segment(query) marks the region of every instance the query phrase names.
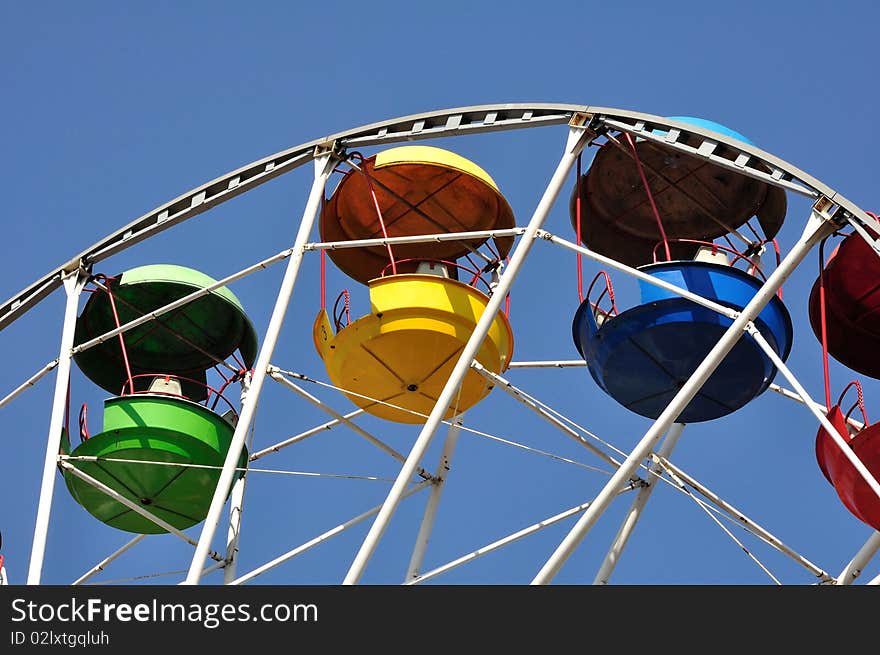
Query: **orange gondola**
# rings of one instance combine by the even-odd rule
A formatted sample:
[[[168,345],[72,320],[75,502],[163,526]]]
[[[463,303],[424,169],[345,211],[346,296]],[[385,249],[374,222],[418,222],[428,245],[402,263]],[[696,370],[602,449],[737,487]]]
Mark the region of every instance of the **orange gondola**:
[[[326,204],[320,216],[320,234],[323,241],[337,241],[443,233],[505,229],[514,227],[514,216],[511,208],[491,177],[476,164],[452,152],[430,146],[403,146],[383,151],[369,158],[361,158],[358,164],[347,171]],[[328,255],[342,271],[363,284],[378,276],[389,261],[387,248],[381,246],[330,250]],[[399,260],[454,260],[466,255],[488,240],[476,238],[466,242],[456,241],[394,245],[394,257]],[[512,236],[493,239],[498,259],[502,261],[512,246]],[[400,272],[414,272],[415,265],[402,264]]]

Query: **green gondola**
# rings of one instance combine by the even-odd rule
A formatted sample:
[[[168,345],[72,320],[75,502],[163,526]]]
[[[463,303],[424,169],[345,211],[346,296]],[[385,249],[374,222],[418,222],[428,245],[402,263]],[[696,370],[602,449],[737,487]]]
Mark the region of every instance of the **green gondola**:
[[[98,480],[178,529],[183,530],[202,521],[206,516],[234,430],[232,422],[199,404],[182,398],[150,394],[110,398],[105,401],[103,431],[84,441],[70,453],[71,457],[97,457],[98,461],[76,460],[72,462],[80,471]],[[69,472],[63,471],[66,484],[74,499],[99,520],[113,527],[131,532],[149,534],[166,532],[163,528]],[[244,468],[247,462],[247,452],[244,448],[237,466]],[[196,468],[178,464],[197,464]],[[69,441],[64,449],[69,452]]]
[[[232,406],[222,415],[215,410],[222,395],[207,384],[207,370],[238,352],[239,375],[252,366],[258,349],[255,331],[237,298],[227,289],[221,287],[124,333],[124,346],[116,336],[74,355],[77,365],[90,380],[115,395],[104,402],[103,431],[91,437],[81,416],[82,443],[72,450],[66,430],[62,440],[62,453],[70,455],[69,464],[181,531],[205,519],[233,436],[237,415]],[[198,271],[174,265],[154,265],[135,268],[114,278],[101,277],[76,323],[75,343],[81,344],[216,282]],[[115,528],[141,534],[166,533],[166,529],[64,468],[63,476],[72,497],[97,519]],[[247,466],[247,452],[244,448],[238,462],[240,470]]]

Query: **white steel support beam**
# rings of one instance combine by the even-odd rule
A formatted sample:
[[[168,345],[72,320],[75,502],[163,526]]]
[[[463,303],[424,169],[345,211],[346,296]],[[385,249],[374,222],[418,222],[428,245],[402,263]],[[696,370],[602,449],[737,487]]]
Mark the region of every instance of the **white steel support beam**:
[[[224,574],[224,584],[228,584],[235,578],[238,558],[241,517],[246,479],[246,474],[235,479],[230,495],[230,502]]]
[[[355,248],[426,243],[430,242],[437,243],[452,241],[469,241],[475,239],[483,239],[504,237],[508,236],[513,237],[522,235],[525,231],[521,226],[507,229],[441,233],[368,239],[364,239],[330,242],[320,242],[305,244],[305,250],[337,250]]]
[[[853,558],[847,565],[836,579],[836,583],[840,585],[851,585],[861,574],[863,569],[880,549],[880,532],[875,531]]]
[[[763,564],[753,552],[748,548],[745,545],[728,527],[724,525],[707,504],[696,498],[687,487],[683,480],[675,472],[666,460],[654,455],[653,457],[655,461],[660,463],[664,467],[665,472],[676,486],[686,495],[692,499],[711,521],[715,523],[737,546],[741,550],[777,585],[782,585],[781,581],[774,575],[767,566]],[[822,578],[825,581],[830,581],[831,577],[825,573]]]
[[[632,276],[641,281],[665,290],[735,320],[738,314],[734,309],[703,297],[695,293],[637,269],[624,264],[569,241],[544,230],[540,230],[538,236],[544,240],[581,254],[604,265]]]
[[[11,392],[0,401],[0,409],[27,389],[33,386],[38,381],[52,370],[58,365],[59,361],[56,359],[46,364],[43,368],[28,379]]]
[[[86,281],[85,273],[78,268],[64,278],[63,283],[66,295],[66,299],[52,410],[50,419],[39,500],[27,579],[27,585],[40,585],[57,468],[57,463],[61,440],[70,375],[72,353],[79,298]]]
[[[80,585],[101,571],[110,563],[142,541],[147,535],[143,534],[139,534],[94,566],[84,574],[71,583],[72,586]]]
[[[66,460],[59,460],[60,466],[72,474],[103,493],[172,534],[193,546],[197,546],[197,542],[189,537],[184,533],[159,517],[100,481],[77,468]],[[215,552],[211,552],[207,554],[214,560],[224,561],[222,557]]]
[[[778,394],[784,397],[795,401],[805,405],[809,403],[812,410],[818,411],[826,415],[828,411],[824,404],[813,401],[811,402],[802,398],[795,392],[780,386],[772,382],[768,388]],[[845,421],[856,430],[860,430],[866,426],[863,423],[849,416]]]
[[[157,319],[164,314],[184,306],[254,272],[266,269],[270,265],[289,257],[293,249],[286,249],[269,258],[265,259],[242,270],[212,283],[163,306],[145,314],[105,333],[80,344],[73,349],[73,354],[78,354],[103,343],[112,338],[128,331],[143,324]]]
[[[653,462],[649,468],[649,473],[645,477],[646,484],[642,487],[631,505],[621,526],[593,581],[593,585],[606,585],[608,581],[653,491],[659,485],[659,478],[655,479],[654,473],[659,474],[662,470],[659,463]],[[668,431],[657,453],[665,458],[669,456],[677,443],[685,426],[680,423],[675,423]]]
[[[241,518],[245,488],[247,476],[247,470],[242,475],[236,478],[230,494],[229,520],[227,534],[227,545],[224,569],[224,584],[228,584],[235,578],[238,558]],[[246,401],[251,379],[251,373],[247,372],[241,382],[240,402],[242,406]],[[251,442],[253,437],[253,431],[251,431]],[[249,467],[250,459],[245,465]]]
[[[232,485],[232,490],[229,495],[229,526],[226,532],[226,560],[223,567],[223,584],[228,584],[235,579],[235,570],[238,565],[238,540],[241,533],[241,513],[244,502],[244,489],[247,478],[247,470],[241,476],[237,477]],[[251,385],[251,373],[247,372],[241,382],[241,394],[238,401],[244,406]],[[253,442],[254,433],[251,429],[251,442]],[[250,467],[250,459],[244,466]],[[254,444],[249,443],[248,449]]]
[[[396,450],[353,422],[319,399],[285,377],[278,368],[270,365],[268,374],[271,378],[297,394],[348,427],[384,452],[400,462],[404,462],[406,458]],[[426,478],[430,477],[423,469],[419,469],[419,474]]]
[[[293,246],[293,252],[289,260],[263,342],[255,366],[247,399],[243,406],[207,516],[204,522],[198,545],[184,583],[190,585],[198,583],[217,527],[226,497],[230,490],[238,460],[255,413],[262,388],[294,288],[304,254],[303,247],[307,241],[325,193],[325,183],[337,161],[331,152],[323,152],[315,158],[314,179]]]
[[[176,576],[186,572],[186,570],[175,570],[171,571],[159,572],[109,580],[104,580],[94,583],[95,586],[126,584],[146,580],[151,580],[161,577]],[[222,560],[206,568],[202,573],[203,577],[216,570],[225,566]]]
[[[323,533],[303,544],[281,555],[231,582],[232,585],[240,585],[253,579],[273,568],[305,552],[369,518],[377,514],[381,508],[380,504],[371,509]],[[432,484],[430,480],[424,480],[405,491],[402,497],[406,498]]]
[[[410,562],[405,577],[405,581],[418,577],[424,558],[434,525],[436,514],[445,484],[446,478],[451,467],[452,458],[460,435],[463,415],[454,417],[446,438],[437,469],[432,482],[432,486],[423,517],[416,539]]]
[[[642,461],[648,456],[663,433],[668,429],[742,336],[745,329],[777,292],[783,283],[816,243],[839,227],[827,216],[814,207],[803,233],[792,249],[734,321],[698,367],[634,448],[621,467],[616,471],[590,507],[582,516],[539,571],[531,584],[549,584],[612,501],[618,489],[636,470]]]
[[[749,332],[762,349],[805,402],[804,404],[816,418],[822,427],[829,435],[841,451],[880,500],[880,484],[830,422],[825,413],[816,409],[816,404],[788,367],[781,359],[772,347],[755,327],[751,325]]]
[[[550,360],[528,361],[516,361],[509,364],[508,369],[531,368],[581,368],[587,366],[586,360]]]
[[[300,433],[259,451],[251,455],[249,460],[254,461],[270,454],[279,452],[283,448],[284,448],[331,429],[335,426],[344,422],[340,420],[334,419]],[[343,415],[344,419],[351,419],[365,412],[365,410],[359,408]]]
[[[458,389],[514,281],[564,183],[578,155],[585,146],[595,138],[595,133],[581,125],[571,125],[563,155],[519,242],[515,248],[508,265],[466,345],[463,349],[434,407],[415,442],[396,480],[343,581],[347,585],[356,584],[360,579],[402,497],[403,492],[419,465],[444,415],[451,404]]]
[[[415,578],[404,583],[407,585],[419,584],[501,548],[578,514],[584,511],[592,504],[591,500],[540,521],[449,562],[433,569]],[[639,483],[631,482],[618,492],[622,494],[632,490],[645,483],[640,481]]]
[[[770,532],[749,518],[737,508],[725,501],[719,496],[694,478],[672,463],[664,456],[653,454],[652,459],[668,472],[673,481],[669,484],[674,484],[680,489],[688,493],[681,484],[688,485],[726,514],[737,523],[745,527],[751,533],[808,570],[823,582],[827,582],[833,579],[827,572],[791,548]],[[692,496],[697,503],[703,505],[699,500]]]
[[[598,457],[615,468],[619,466],[620,462],[607,454],[587,440],[580,434],[544,409],[538,401],[525,392],[515,386],[503,377],[485,368],[475,360],[472,365],[475,370],[492,383],[531,410],[539,416],[589,450]]]

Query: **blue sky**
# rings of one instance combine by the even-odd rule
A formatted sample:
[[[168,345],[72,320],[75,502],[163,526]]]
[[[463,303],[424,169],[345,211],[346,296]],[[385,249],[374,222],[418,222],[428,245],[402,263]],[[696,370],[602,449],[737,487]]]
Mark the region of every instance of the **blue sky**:
[[[866,209],[877,211],[876,34],[880,10],[870,1],[834,3],[575,2],[564,4],[453,2],[427,6],[410,3],[183,3],[6,3],[0,11],[0,68],[4,267],[0,296],[5,299],[104,236],[171,198],[250,161],[324,135],[395,116],[464,105],[513,102],[575,103],[712,119],[744,134],[762,148],[808,172]],[[687,427],[672,460],[834,576],[872,532],[844,509],[814,463],[815,421],[803,407],[768,392],[728,418]],[[593,497],[607,478],[588,470],[467,433],[460,439],[424,567],[429,569]],[[102,263],[99,272],[113,274],[146,263],[173,262],[222,278],[291,244],[307,195],[310,171],[303,167]],[[770,580],[690,499],[664,484],[655,494],[614,576],[613,583],[763,584]],[[246,571],[383,501],[389,482],[253,474],[245,502],[240,571]],[[54,380],[48,377],[0,412],[4,423],[0,518],[11,582],[25,582]],[[576,358],[569,325],[578,303],[572,253],[537,243],[514,287],[512,313],[516,360]],[[476,161],[494,177],[522,225],[528,220],[563,148],[565,128],[542,128],[436,142]],[[510,371],[510,380],[625,451],[651,426],[604,396],[582,368],[562,371]],[[70,498],[58,478],[43,581],[67,584],[131,537],[96,522]],[[57,355],[64,295],[57,292],[0,334],[2,396]],[[266,468],[394,477],[398,463],[340,428],[262,461]],[[465,417],[467,426],[594,466],[600,461],[496,390]],[[435,579],[447,583],[527,583],[569,529],[571,519]],[[318,260],[307,256],[276,355],[277,365],[327,379],[308,336],[318,304]],[[815,399],[822,396],[820,348],[807,322],[807,297],[818,267],[813,253],[785,286],[785,300],[796,329],[790,364]],[[268,584],[340,582],[369,526],[367,522],[258,579]],[[403,578],[426,496],[404,500],[362,581],[394,584]],[[256,421],[256,445],[268,445],[326,420],[325,415],[268,382]],[[192,550],[172,536],[148,538],[99,578],[107,580],[187,568]],[[630,502],[618,499],[557,577],[558,583],[589,584]],[[261,334],[266,325],[283,269],[278,266],[232,285]],[[783,582],[811,583],[810,574],[739,530],[737,534]],[[95,433],[104,394],[74,369],[73,405],[88,401]],[[780,243],[785,251],[800,234],[809,204],[792,196]],[[407,451],[419,429],[362,421],[400,451]],[[566,202],[558,202],[545,228],[571,239]],[[870,417],[880,402],[880,383],[863,378]],[[342,412],[352,407],[338,392],[309,388]],[[856,375],[832,361],[832,385],[839,390]],[[351,293],[355,316],[368,311],[366,288]],[[622,303],[633,303],[632,285],[618,275]],[[443,438],[439,433],[424,465],[433,470]],[[331,270],[329,289],[357,286]],[[146,581],[177,582],[173,575]]]

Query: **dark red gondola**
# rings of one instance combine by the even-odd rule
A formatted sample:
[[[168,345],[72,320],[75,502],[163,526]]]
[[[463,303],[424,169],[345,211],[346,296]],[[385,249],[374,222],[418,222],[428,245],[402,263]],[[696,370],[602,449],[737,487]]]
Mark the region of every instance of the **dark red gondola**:
[[[824,276],[828,353],[846,367],[873,378],[880,378],[880,258],[859,234],[854,233],[844,239],[831,255],[825,264],[823,273],[815,282],[809,299],[809,316],[815,334],[821,342],[821,319],[820,284]]]

